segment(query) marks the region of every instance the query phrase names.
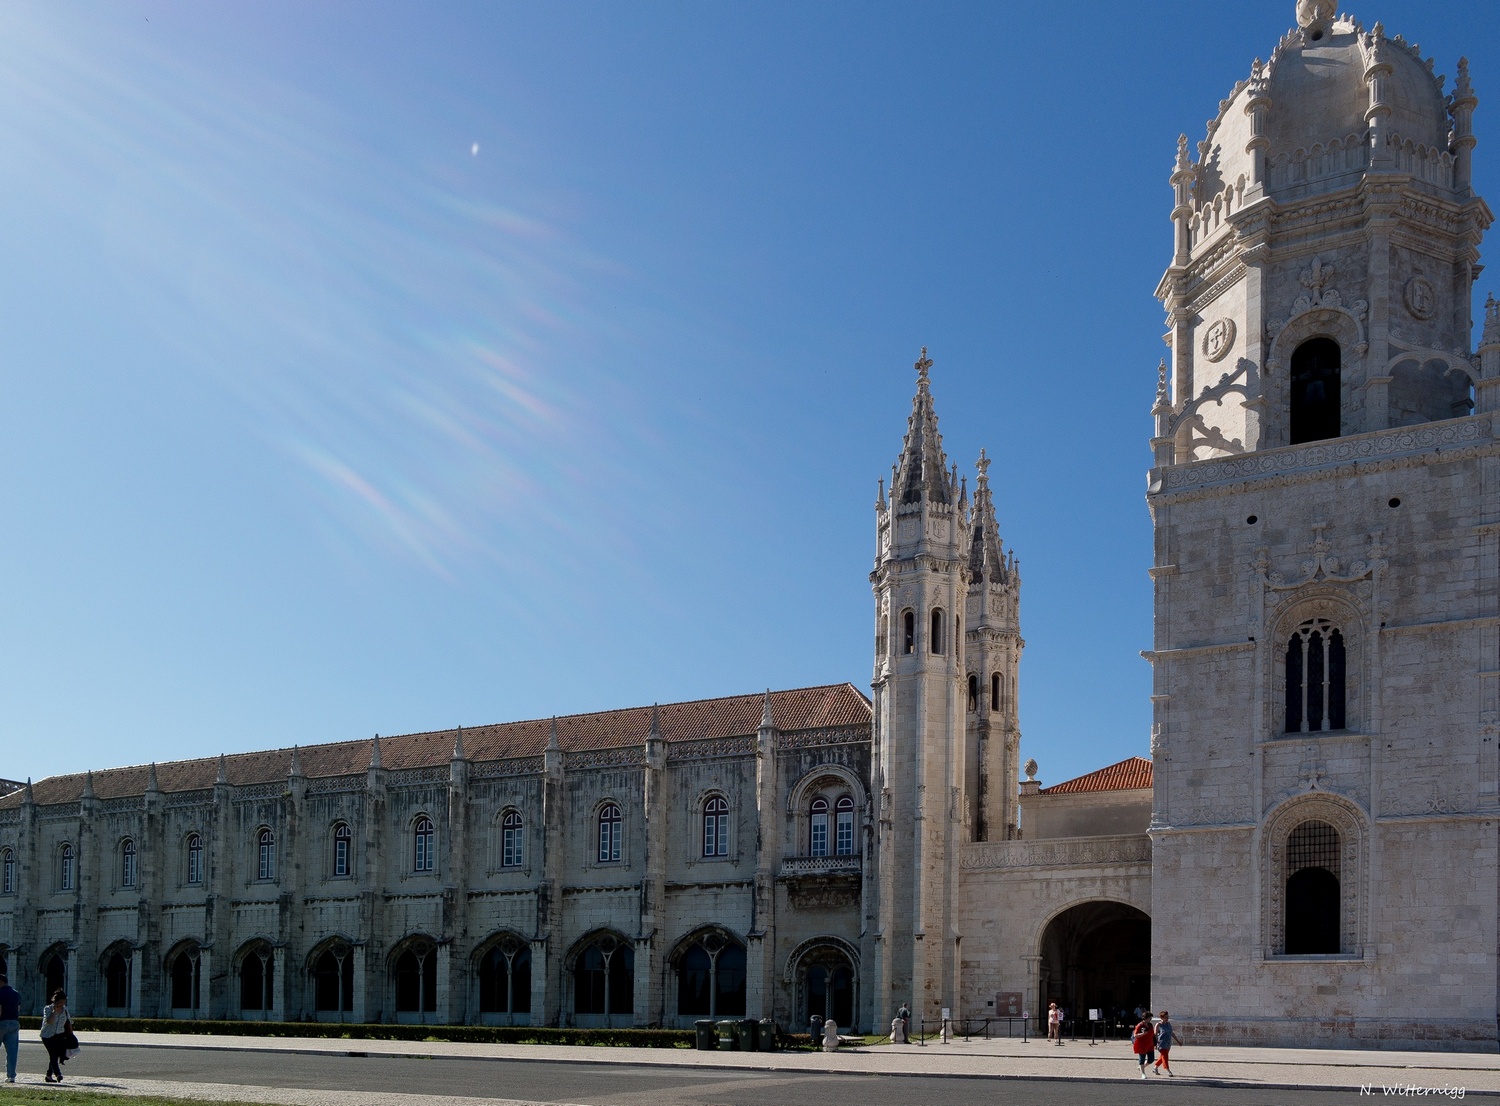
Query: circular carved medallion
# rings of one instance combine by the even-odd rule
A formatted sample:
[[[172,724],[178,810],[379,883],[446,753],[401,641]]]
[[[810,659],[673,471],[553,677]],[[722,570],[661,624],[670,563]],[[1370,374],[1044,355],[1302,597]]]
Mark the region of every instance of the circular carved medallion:
[[[1208,361],[1217,362],[1223,359],[1232,347],[1236,334],[1236,327],[1233,319],[1221,317],[1208,326],[1205,332],[1203,342],[1203,352]]]
[[[1419,320],[1428,320],[1434,315],[1436,308],[1436,293],[1431,283],[1422,276],[1415,276],[1406,283],[1404,297],[1405,305],[1412,316]]]

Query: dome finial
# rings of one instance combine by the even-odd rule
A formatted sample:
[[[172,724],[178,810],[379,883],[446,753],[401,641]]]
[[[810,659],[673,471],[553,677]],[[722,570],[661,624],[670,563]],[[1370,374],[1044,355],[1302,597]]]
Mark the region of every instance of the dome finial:
[[[1337,0],[1296,0],[1296,19],[1299,26],[1308,38],[1315,41],[1330,29],[1337,12]]]

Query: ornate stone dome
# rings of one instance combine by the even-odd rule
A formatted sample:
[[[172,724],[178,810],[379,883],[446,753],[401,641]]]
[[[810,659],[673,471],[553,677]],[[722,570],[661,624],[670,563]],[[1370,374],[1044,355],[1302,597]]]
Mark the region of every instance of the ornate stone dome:
[[[1200,144],[1194,196],[1198,206],[1232,191],[1240,193],[1253,179],[1254,150],[1259,142],[1266,157],[1266,191],[1281,199],[1344,187],[1371,165],[1373,121],[1381,118],[1392,167],[1451,187],[1450,116],[1441,76],[1434,75],[1433,62],[1422,58],[1419,47],[1398,36],[1387,38],[1380,23],[1367,32],[1351,15],[1333,15],[1332,5],[1320,0],[1305,0],[1297,6],[1299,26],[1285,35],[1265,65],[1257,59],[1249,79],[1239,82],[1208,126],[1207,139]],[[1257,137],[1254,117],[1257,102],[1263,106],[1263,130]],[[1232,195],[1224,203],[1239,206]]]

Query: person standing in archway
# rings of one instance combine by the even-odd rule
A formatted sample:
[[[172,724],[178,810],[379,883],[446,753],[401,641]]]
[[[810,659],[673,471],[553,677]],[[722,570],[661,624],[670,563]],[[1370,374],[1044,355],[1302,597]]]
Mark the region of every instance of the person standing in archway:
[[[1061,1029],[1063,1017],[1062,1012],[1055,1001],[1049,1003],[1048,1018],[1048,1039],[1060,1047],[1062,1043],[1061,1036]]]
[[[1150,1016],[1146,1015],[1138,1021],[1132,1032],[1132,1047],[1139,1066],[1141,1079],[1146,1079],[1146,1064],[1153,1059],[1155,1044],[1155,1032]]]

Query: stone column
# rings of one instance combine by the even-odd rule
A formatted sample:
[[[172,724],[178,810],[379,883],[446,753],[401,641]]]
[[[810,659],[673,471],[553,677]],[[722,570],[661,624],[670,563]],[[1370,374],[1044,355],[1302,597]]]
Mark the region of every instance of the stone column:
[[[641,885],[639,929],[635,944],[634,1015],[636,1025],[661,1024],[664,1010],[661,975],[665,917],[664,905],[667,859],[665,773],[666,744],[661,735],[657,710],[653,708],[651,729],[646,739],[643,778],[644,873]]]
[[[100,842],[101,804],[93,795],[91,786],[87,786],[79,804],[79,818],[72,839],[75,845],[74,908],[73,933],[70,942],[68,992],[71,1006],[81,1012],[104,1014],[106,997],[102,972],[98,970],[101,951],[97,939],[100,895],[112,882],[112,864],[117,859],[110,844]],[[93,963],[96,970],[80,972],[75,980],[72,965],[79,960],[83,963]],[[155,776],[153,767],[151,778],[153,786]]]
[[[244,844],[233,839],[233,789],[228,780],[226,759],[221,756],[213,794],[214,811],[212,823],[204,826],[204,875],[206,898],[204,946],[215,953],[210,962],[204,962],[200,977],[202,988],[201,999],[209,1017],[225,1018],[238,1016],[239,1008],[237,980],[233,974],[235,953],[232,908],[234,882],[238,865],[244,855]]]
[[[767,689],[761,724],[757,734],[756,761],[756,824],[755,867],[751,925],[747,938],[747,1016],[757,1018],[773,1016],[775,957],[775,870],[782,853],[781,836],[782,814],[777,785],[778,771],[776,756],[777,737],[770,694]]]
[[[536,898],[537,919],[535,933],[531,941],[533,993],[532,1010],[533,1024],[556,1026],[560,1024],[565,988],[562,940],[563,926],[561,884],[560,880],[565,851],[566,809],[564,779],[564,760],[554,717],[548,744],[543,755],[544,773],[542,781],[541,826],[528,829],[541,838],[541,879]]]
[[[368,975],[366,946],[361,943],[352,946],[350,970],[352,977],[352,1006],[350,1012],[350,1019],[356,1023],[368,1022]]]
[[[469,922],[469,866],[471,862],[468,783],[469,765],[464,748],[461,726],[457,734],[451,759],[448,793],[448,846],[444,872],[447,884],[445,902],[449,908],[444,919],[443,936],[457,945],[453,947],[445,946],[444,973],[453,973],[452,960],[458,956],[460,965],[466,963]],[[469,971],[458,971],[460,984],[455,987],[446,1014],[440,1021],[445,1024],[463,1023],[468,1020],[467,1000]]]
[[[385,946],[380,936],[385,930],[381,892],[384,876],[381,866],[386,835],[386,773],[382,765],[379,734],[372,740],[371,757],[367,770],[360,851],[357,859],[366,945],[364,949],[362,979],[365,997],[365,1020],[386,1021],[384,1005],[387,993],[385,963]]]
[[[434,952],[434,969],[436,973],[436,1010],[433,1018],[437,1024],[450,1024],[455,1020],[452,1016],[454,1009],[453,983],[451,966],[452,956],[452,943],[446,941],[438,944]]]
[[[271,1010],[266,1013],[266,1020],[275,1021],[286,1021],[288,986],[287,972],[288,960],[286,945],[278,944],[272,950],[273,979],[271,993]]]

